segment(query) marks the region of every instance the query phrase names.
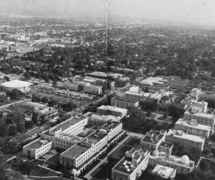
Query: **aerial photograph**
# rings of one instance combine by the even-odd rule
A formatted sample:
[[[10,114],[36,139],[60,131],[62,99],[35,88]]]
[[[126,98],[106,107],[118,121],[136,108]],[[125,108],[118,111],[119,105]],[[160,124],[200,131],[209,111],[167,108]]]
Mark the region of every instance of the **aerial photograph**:
[[[0,180],[215,180],[215,0],[0,0]]]

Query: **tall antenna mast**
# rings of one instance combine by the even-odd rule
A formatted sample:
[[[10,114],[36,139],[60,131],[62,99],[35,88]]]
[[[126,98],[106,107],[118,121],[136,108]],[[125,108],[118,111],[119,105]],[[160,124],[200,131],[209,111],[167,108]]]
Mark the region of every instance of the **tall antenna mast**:
[[[105,27],[106,25],[106,38],[105,36],[106,49],[105,52],[106,50],[105,54],[106,72],[106,74],[108,70],[107,69],[107,63],[108,49],[108,0],[105,0],[105,6],[106,12],[105,13],[106,23]]]

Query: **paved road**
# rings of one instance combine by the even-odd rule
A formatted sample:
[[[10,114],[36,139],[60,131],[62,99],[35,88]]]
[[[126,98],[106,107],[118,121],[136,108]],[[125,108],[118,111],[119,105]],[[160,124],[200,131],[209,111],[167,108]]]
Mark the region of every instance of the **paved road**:
[[[123,145],[124,142],[129,139],[130,136],[128,136],[119,143],[118,144],[118,145],[109,152],[107,156],[103,159],[89,172],[84,176],[85,178],[90,179],[92,178],[91,174],[97,169],[99,168],[99,165],[100,167],[103,163],[107,162],[107,157],[111,154],[121,145]]]

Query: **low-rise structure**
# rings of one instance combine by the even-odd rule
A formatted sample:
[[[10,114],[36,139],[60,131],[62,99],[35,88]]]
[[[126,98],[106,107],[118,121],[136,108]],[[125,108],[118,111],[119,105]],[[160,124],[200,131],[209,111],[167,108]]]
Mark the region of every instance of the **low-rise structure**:
[[[159,131],[153,130],[152,130],[148,132],[141,138],[140,143],[140,145],[145,149],[149,149],[147,150],[152,151],[157,150],[160,145],[164,140],[165,142],[166,131],[164,130]]]
[[[127,98],[113,97],[111,100],[111,105],[114,106],[121,108],[127,109],[129,107],[138,107],[139,105],[139,101],[128,100]]]
[[[175,178],[176,174],[176,168],[173,168],[166,166],[158,164],[157,164],[153,170],[152,169],[152,173],[166,179],[173,180]]]
[[[172,144],[177,143],[183,144],[187,149],[188,147],[188,151],[191,147],[192,148],[198,149],[202,151],[204,146],[205,140],[205,138],[189,134],[185,133],[184,131],[178,130],[174,130],[170,129],[166,135],[166,141],[169,142],[174,143]]]
[[[167,154],[172,154],[173,146],[175,146],[171,143],[167,142],[162,141],[164,142],[161,142],[160,147],[159,145],[158,150],[166,153]]]
[[[191,160],[190,160],[188,156],[184,155],[181,157],[176,156],[167,154],[163,152],[160,152],[157,150],[156,149],[150,157],[149,160],[149,165],[150,165],[154,167],[158,164],[170,167],[176,169],[176,173],[179,174],[188,174],[192,172],[194,170],[195,166],[195,162]]]
[[[37,159],[41,156],[50,151],[52,146],[52,141],[41,139],[40,138],[28,144],[23,147],[23,154],[28,157],[30,158]]]
[[[211,128],[210,126],[204,125],[198,123],[197,120],[192,119],[190,120],[185,120],[181,118],[175,123],[175,129],[177,130],[181,130],[188,133],[189,134],[195,135],[198,136],[204,137],[206,138],[210,136],[210,132]]]
[[[124,179],[129,180],[134,180],[138,178],[141,174],[141,172],[147,168],[150,154],[147,150],[145,151],[141,149],[137,149],[133,148],[125,153],[125,157],[124,157],[113,167],[112,172],[112,179],[115,180],[120,180]]]
[[[123,108],[119,108],[114,106],[107,106],[109,105],[105,106],[103,105],[97,108],[97,113],[104,115],[110,115],[123,117],[127,115],[128,110]]]
[[[191,109],[188,109],[184,114],[184,118],[183,116],[184,120],[185,120],[189,121],[193,119],[197,120],[198,123],[203,125],[210,126],[212,129],[214,126],[215,120],[215,116],[214,114],[204,113],[195,109],[189,108]]]

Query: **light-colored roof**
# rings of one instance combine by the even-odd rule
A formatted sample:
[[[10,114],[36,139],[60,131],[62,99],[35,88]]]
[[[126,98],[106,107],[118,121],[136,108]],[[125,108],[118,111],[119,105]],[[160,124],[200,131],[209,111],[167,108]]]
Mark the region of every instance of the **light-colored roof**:
[[[5,87],[12,88],[20,88],[27,87],[33,84],[28,82],[17,80],[12,80],[14,81],[10,81],[2,83],[1,85]]]
[[[157,164],[153,170],[152,173],[155,174],[156,174],[164,178],[171,178],[174,172],[175,170],[176,172],[176,169],[166,166],[165,166],[158,164]]]
[[[200,123],[189,122],[181,118],[174,124],[184,126],[197,129],[206,130],[210,131],[211,127],[206,125],[198,124]]]
[[[105,106],[103,105],[99,107],[96,109],[108,110],[118,112],[127,113],[127,109],[115,107],[116,106],[107,106],[109,105]]]
[[[188,134],[183,131],[179,130],[175,130],[169,129],[169,132],[168,130],[167,136],[170,135],[172,135],[176,138],[178,138],[186,140],[195,142],[200,143],[204,143],[205,139],[205,138],[194,135]]]

